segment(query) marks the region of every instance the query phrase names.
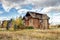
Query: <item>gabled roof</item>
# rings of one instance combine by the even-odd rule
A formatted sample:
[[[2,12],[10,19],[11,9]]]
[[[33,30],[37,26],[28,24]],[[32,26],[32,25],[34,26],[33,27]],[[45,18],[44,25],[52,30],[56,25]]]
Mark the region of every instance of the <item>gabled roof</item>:
[[[47,14],[38,13],[34,12],[27,12],[25,16],[22,18],[27,18],[25,17],[31,16],[33,18],[44,19],[49,19],[49,16],[48,18]]]

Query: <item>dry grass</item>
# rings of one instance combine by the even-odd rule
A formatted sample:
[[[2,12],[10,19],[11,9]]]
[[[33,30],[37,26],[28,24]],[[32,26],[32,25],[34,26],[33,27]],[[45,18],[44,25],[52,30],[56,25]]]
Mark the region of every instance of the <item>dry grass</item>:
[[[0,31],[0,40],[60,40],[60,30],[54,30],[56,29],[52,30],[46,30],[34,29],[29,29],[31,30],[27,29],[23,29],[25,30],[13,31]]]

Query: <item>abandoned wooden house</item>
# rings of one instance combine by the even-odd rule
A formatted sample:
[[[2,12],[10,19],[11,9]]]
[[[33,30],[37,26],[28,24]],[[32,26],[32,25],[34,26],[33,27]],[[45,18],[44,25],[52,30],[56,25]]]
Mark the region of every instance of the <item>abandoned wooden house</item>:
[[[33,12],[27,12],[25,16],[23,17],[24,25],[27,26],[32,26],[33,28],[40,29],[48,29],[49,27],[49,17],[45,14]]]

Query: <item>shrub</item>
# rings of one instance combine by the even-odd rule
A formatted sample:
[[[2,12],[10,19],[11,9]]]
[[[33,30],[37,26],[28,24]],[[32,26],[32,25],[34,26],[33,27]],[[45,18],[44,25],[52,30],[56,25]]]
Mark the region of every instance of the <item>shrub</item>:
[[[15,24],[14,26],[14,30],[16,30],[17,29],[17,25]]]
[[[24,25],[20,25],[20,26],[15,24],[14,26],[14,30],[25,29],[25,26]]]
[[[9,27],[7,25],[6,29],[9,30]]]
[[[34,29],[33,26],[26,26],[26,29]]]
[[[21,29],[25,29],[25,26],[23,25],[19,27]]]
[[[58,28],[60,28],[60,25],[58,25]]]
[[[29,26],[19,25],[21,26],[17,25],[19,26],[15,25],[14,26],[14,30],[22,29],[20,30],[25,29],[34,29],[33,26]]]

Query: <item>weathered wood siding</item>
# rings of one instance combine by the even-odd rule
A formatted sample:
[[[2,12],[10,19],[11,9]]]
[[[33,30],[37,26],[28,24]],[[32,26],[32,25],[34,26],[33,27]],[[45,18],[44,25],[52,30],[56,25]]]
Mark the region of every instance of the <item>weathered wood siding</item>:
[[[32,19],[34,20],[33,23],[34,28],[38,28],[39,24],[39,20],[37,19]]]
[[[25,20],[25,26],[29,26],[29,20]]]

